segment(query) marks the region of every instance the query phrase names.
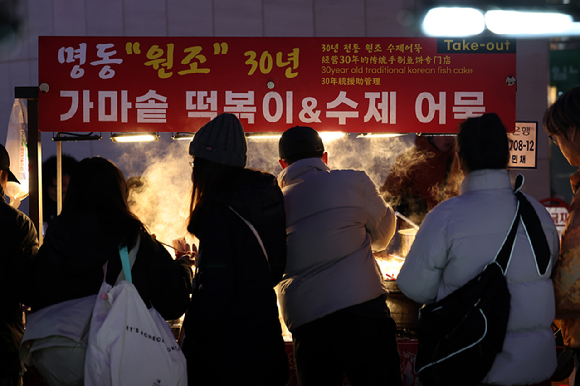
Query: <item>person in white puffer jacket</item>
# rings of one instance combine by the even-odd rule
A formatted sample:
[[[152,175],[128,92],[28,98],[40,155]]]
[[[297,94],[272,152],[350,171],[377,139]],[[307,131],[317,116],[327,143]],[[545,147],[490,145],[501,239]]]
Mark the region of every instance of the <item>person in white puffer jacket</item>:
[[[364,171],[348,170],[332,170],[327,167],[323,143],[313,128],[296,126],[284,132],[279,142],[280,163],[284,169],[277,178],[284,194],[288,253],[285,275],[277,288],[284,321],[292,333],[298,381],[300,386],[342,385],[344,371],[352,385],[401,385],[400,358],[397,350],[395,321],[391,318],[386,301],[387,291],[372,251],[385,249],[395,230],[395,214],[381,197],[376,186]]]
[[[509,174],[507,170],[509,155],[507,133],[497,114],[489,113],[480,117],[470,118],[462,123],[458,136],[458,156],[461,167],[466,176],[462,183],[459,196],[445,200],[428,213],[417,234],[414,242],[397,279],[398,286],[405,295],[419,303],[428,304],[441,300],[465,284],[482,271],[485,266],[492,261],[503,242],[511,225],[516,208],[517,199],[513,192]],[[541,222],[551,253],[550,265],[543,276],[538,273],[534,256],[524,228],[520,222],[511,260],[507,270],[506,277],[511,298],[508,325],[502,351],[496,356],[492,367],[481,383],[506,386],[519,385],[550,385],[550,378],[557,365],[555,340],[551,325],[555,317],[554,292],[550,275],[558,258],[559,246],[559,237],[551,217],[544,207],[530,196],[526,196],[534,208]]]

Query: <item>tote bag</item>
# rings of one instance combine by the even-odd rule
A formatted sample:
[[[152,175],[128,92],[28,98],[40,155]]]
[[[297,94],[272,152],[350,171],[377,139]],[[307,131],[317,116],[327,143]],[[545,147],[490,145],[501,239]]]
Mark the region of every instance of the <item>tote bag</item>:
[[[187,386],[187,377],[186,360],[168,324],[154,308],[148,309],[132,282],[126,247],[120,251],[124,274],[126,279],[113,286],[103,282],[94,307],[90,330],[85,366],[85,386],[130,386],[134,385],[169,386]]]

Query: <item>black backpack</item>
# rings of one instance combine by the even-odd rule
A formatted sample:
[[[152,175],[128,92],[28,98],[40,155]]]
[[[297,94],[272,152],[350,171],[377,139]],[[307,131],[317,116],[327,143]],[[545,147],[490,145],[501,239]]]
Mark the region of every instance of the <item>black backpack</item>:
[[[495,259],[485,267],[483,271],[466,284],[438,302],[424,306],[419,310],[418,332],[418,351],[415,363],[415,371],[424,386],[467,386],[479,384],[488,373],[497,354],[502,351],[510,311],[510,295],[504,275],[510,260],[520,218],[524,224],[534,251],[538,268],[541,275],[545,274],[550,262],[550,250],[539,219],[533,207],[519,190],[523,182],[523,176],[517,175],[515,194],[518,200],[517,211],[508,234]]]

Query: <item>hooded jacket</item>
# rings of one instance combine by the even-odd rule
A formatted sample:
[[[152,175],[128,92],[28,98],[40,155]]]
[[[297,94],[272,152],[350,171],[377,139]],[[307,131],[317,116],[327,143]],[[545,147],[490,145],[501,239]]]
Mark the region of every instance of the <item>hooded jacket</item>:
[[[278,179],[284,195],[286,209],[288,242],[288,261],[285,276],[278,289],[284,319],[291,332],[302,325],[342,309],[369,301],[387,293],[383,279],[372,252],[382,250],[387,246],[395,231],[395,214],[381,197],[374,183],[364,171],[346,170],[332,170],[319,158],[306,158],[292,164],[281,172]]]
[[[419,230],[409,253],[397,278],[398,287],[408,297],[421,304],[437,302],[462,286],[478,274],[493,260],[506,237],[516,211],[517,199],[513,192],[507,170],[486,169],[469,172],[461,184],[461,195],[438,204],[426,217]],[[526,196],[538,215],[551,252],[551,261],[545,274],[539,275],[534,255],[523,224],[519,224],[512,255],[505,275],[511,297],[507,331],[502,350],[497,356],[483,383],[498,385],[522,385],[539,383],[550,378],[556,367],[556,355],[555,340],[551,325],[555,315],[554,293],[550,276],[558,255],[559,245],[558,234],[550,215],[543,206],[530,196]]]
[[[273,288],[281,279],[286,261],[286,241],[283,196],[273,175],[244,168],[231,183],[232,189],[229,193],[222,193],[202,203],[188,229],[200,240],[195,281],[191,304],[184,323],[185,333],[184,352],[188,360],[190,385],[217,385],[246,384],[253,381],[257,384],[281,385],[286,382],[288,375],[288,361],[282,336],[275,292]],[[265,256],[257,238],[250,228],[238,214],[253,225],[260,236],[268,256]]]
[[[114,284],[121,270],[121,264],[118,247],[107,235],[107,222],[99,214],[92,212],[62,214],[55,218],[48,229],[43,244],[40,248],[34,269],[34,279],[37,291],[32,307],[33,311],[57,303],[98,293],[103,281],[103,266],[108,260],[106,281],[110,284]],[[166,249],[149,234],[141,231],[141,241],[132,272],[133,283],[146,305],[152,305],[167,320],[179,318],[187,309],[191,289],[192,271],[187,262],[174,260]]]
[[[25,279],[29,273],[29,269],[38,251],[38,238],[36,228],[28,216],[4,202],[4,189],[0,186],[0,243],[0,290],[2,294],[0,298],[0,378],[18,376],[21,370],[19,354],[20,343],[24,332],[24,328],[22,320],[23,312],[21,305],[29,300],[27,295],[30,291],[30,287],[25,283]]]

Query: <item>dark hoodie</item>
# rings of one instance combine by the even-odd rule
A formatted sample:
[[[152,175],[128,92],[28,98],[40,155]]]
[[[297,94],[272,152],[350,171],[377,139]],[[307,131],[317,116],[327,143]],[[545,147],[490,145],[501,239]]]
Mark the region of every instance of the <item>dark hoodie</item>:
[[[33,311],[57,303],[98,293],[103,281],[103,265],[108,261],[106,283],[114,284],[121,269],[118,247],[109,235],[110,223],[95,212],[62,214],[54,219],[47,232],[44,242],[39,251],[34,270],[35,283],[38,291],[32,304]],[[145,232],[141,232],[141,242],[132,271],[133,283],[146,304],[151,305],[167,320],[179,318],[185,311],[188,305],[192,273],[186,262],[174,260],[164,247]]]
[[[200,240],[197,269],[192,300],[185,322],[185,335],[184,352],[188,360],[188,372],[189,384],[198,386],[209,385],[251,384],[260,385],[284,385],[288,376],[288,363],[279,320],[276,296],[273,288],[280,280],[284,271],[286,259],[286,238],[283,196],[274,175],[244,168],[233,183],[232,193],[220,195],[203,204],[188,229]],[[257,239],[247,224],[228,207],[233,209],[255,227],[262,240],[268,255],[267,261]]]

